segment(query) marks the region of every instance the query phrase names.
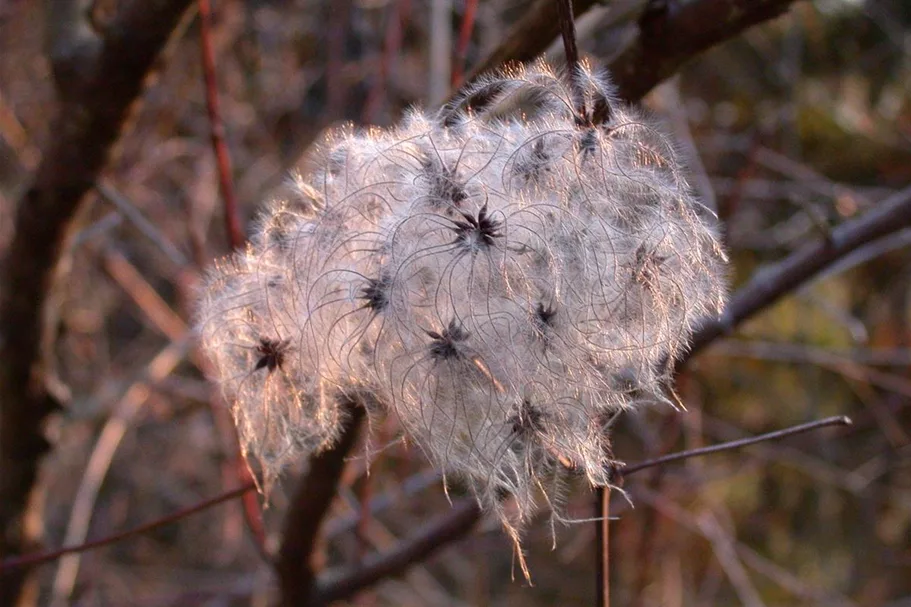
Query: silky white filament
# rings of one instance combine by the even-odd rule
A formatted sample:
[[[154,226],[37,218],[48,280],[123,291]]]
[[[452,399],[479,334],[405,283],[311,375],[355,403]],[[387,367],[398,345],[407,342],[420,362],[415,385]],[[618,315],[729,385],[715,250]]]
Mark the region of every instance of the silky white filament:
[[[245,455],[256,462],[267,489],[286,464],[332,445],[343,419],[342,396],[368,392],[400,421],[403,430],[444,472],[465,478],[482,504],[500,514],[511,531],[520,527],[541,500],[556,507],[567,475],[578,474],[596,486],[608,483],[611,459],[607,423],[616,413],[642,403],[665,402],[669,372],[699,322],[719,313],[725,295],[724,254],[717,238],[717,219],[692,196],[671,142],[637,111],[615,102],[607,79],[583,65],[578,78],[583,94],[573,96],[568,80],[540,64],[491,76],[468,90],[463,100],[434,115],[412,111],[396,129],[341,130],[324,143],[312,176],[294,179],[295,195],[267,209],[248,248],[212,269],[199,312],[202,342],[234,414]],[[590,118],[597,107],[605,118],[600,124]],[[503,506],[506,495],[514,505],[508,517]],[[468,108],[483,97],[483,109]]]

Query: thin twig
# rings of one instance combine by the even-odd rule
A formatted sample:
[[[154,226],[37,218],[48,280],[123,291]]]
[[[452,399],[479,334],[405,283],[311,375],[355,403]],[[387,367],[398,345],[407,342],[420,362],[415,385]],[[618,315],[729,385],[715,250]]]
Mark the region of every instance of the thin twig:
[[[231,159],[225,136],[225,128],[221,116],[216,74],[216,70],[212,39],[212,14],[209,0],[198,0],[200,24],[200,43],[206,94],[206,102],[211,131],[212,144],[216,158],[220,188],[224,205],[226,232],[230,248],[239,249],[245,241],[244,233],[241,224],[233,184]]]
[[[577,44],[574,18],[573,13],[572,0],[556,0],[559,25],[565,53],[568,75],[572,92],[576,100],[576,110],[580,119],[586,116],[586,109],[580,93],[578,68],[579,70],[579,56]]]
[[[62,548],[49,552],[10,558],[0,562],[0,574],[4,575],[14,570],[28,568],[57,559],[67,554],[83,552],[116,543],[135,536],[144,534],[164,526],[176,523],[187,517],[222,503],[236,498],[255,489],[255,485],[250,483],[172,513],[166,516],[125,531],[81,544]]]
[[[623,476],[627,476],[641,470],[682,460],[741,448],[755,444],[779,439],[830,426],[846,426],[852,424],[850,418],[843,416],[836,416],[791,427],[757,436],[732,441],[701,448],[683,451],[625,466],[618,466],[618,473]]]
[[[454,63],[452,72],[451,85],[454,88],[458,87],[462,82],[467,55],[467,51],[474,27],[476,14],[477,10],[478,0],[466,0],[465,5],[465,10],[462,21],[459,36],[457,43]]]
[[[345,599],[383,579],[400,573],[446,543],[457,540],[472,529],[482,514],[475,501],[467,501],[458,505],[437,523],[431,525],[411,539],[405,541],[394,551],[366,560],[358,566],[324,574],[317,584],[316,599],[309,605],[321,605],[327,602]],[[648,468],[699,455],[705,455],[781,438],[829,426],[851,424],[847,417],[833,417],[750,438],[734,441],[702,449],[687,451],[617,468],[615,472],[623,477]],[[597,514],[606,521],[608,512]],[[605,540],[604,549],[610,548]],[[603,506],[607,504],[606,500],[599,503]],[[609,589],[605,583],[605,592]]]
[[[907,227],[911,226],[911,186],[893,195],[859,218],[845,222],[832,230],[829,238],[802,248],[774,265],[759,272],[732,297],[720,319],[705,325],[693,336],[689,352],[678,363],[678,367],[719,337],[732,332],[737,325],[770,306],[783,296],[793,292],[848,254],[863,246]]]
[[[596,599],[598,607],[610,607],[610,551],[609,547],[610,497],[611,491],[609,486],[596,488],[594,520],[596,525],[596,561],[597,565],[596,582]]]

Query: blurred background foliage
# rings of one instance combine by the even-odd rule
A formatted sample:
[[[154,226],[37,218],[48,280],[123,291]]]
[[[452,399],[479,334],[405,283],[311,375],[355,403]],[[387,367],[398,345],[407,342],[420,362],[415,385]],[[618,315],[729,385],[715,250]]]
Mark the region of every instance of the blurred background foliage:
[[[625,496],[613,493],[612,584],[616,605],[847,605],[895,607],[911,604],[911,338],[909,308],[911,230],[904,230],[868,254],[857,254],[698,356],[681,375],[678,389],[688,412],[653,409],[623,418],[614,451],[625,462],[832,415],[849,414],[856,425],[656,470],[628,480]],[[226,249],[199,55],[198,22],[186,21],[75,227],[53,295],[52,330],[45,344],[54,392],[68,405],[49,428],[56,447],[41,469],[41,504],[29,524],[44,525],[48,546],[63,544],[68,529],[94,539],[163,515],[232,487],[231,431],[214,423],[209,406],[213,391],[193,364],[188,333],[198,272]],[[694,187],[717,204],[733,261],[733,289],[763,268],[911,183],[911,4],[904,0],[821,0],[796,3],[788,15],[717,48],[692,63],[645,101],[680,140],[692,166]],[[222,108],[244,220],[253,220],[259,203],[278,195],[288,170],[299,166],[325,126],[343,121],[389,125],[411,104],[425,101],[430,80],[431,3],[425,0],[223,0],[215,5],[215,44]],[[271,572],[246,535],[239,506],[232,503],[161,530],[40,569],[28,600],[52,605],[264,605],[273,591]],[[556,548],[545,516],[527,534],[534,588],[520,581],[508,540],[493,522],[398,580],[387,581],[358,600],[363,605],[577,605],[593,603],[593,529],[587,524],[556,525]],[[42,3],[8,0],[0,4],[0,253],[10,240],[12,208],[52,133],[56,100],[43,45],[45,15]],[[327,563],[354,562],[368,550],[383,549],[448,504],[419,451],[396,443],[385,447],[365,481],[363,449],[351,464],[327,536]],[[481,3],[466,57],[469,67],[494,47],[529,2],[494,0]],[[275,542],[287,497],[280,490],[265,515]],[[606,33],[595,26],[579,40],[586,53],[603,54]],[[574,516],[590,516],[591,492],[580,486],[569,499]],[[447,1],[452,40],[457,39],[466,3]],[[360,517],[364,495],[389,504],[373,517]],[[100,28],[118,2],[99,0],[93,15]],[[101,485],[96,500],[85,502],[86,486]]]

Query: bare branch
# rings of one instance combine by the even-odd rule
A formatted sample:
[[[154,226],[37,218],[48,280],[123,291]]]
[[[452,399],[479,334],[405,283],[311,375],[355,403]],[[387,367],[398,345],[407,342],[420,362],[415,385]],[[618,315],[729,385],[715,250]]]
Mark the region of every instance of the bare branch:
[[[647,12],[640,22],[641,32],[629,47],[610,63],[609,68],[621,97],[630,101],[638,101],[659,83],[672,75],[684,64],[695,56],[724,41],[735,38],[748,28],[784,14],[795,0],[700,0],[695,2],[665,2],[662,11]]]
[[[733,296],[721,318],[702,327],[694,336],[689,353],[678,363],[678,367],[716,339],[732,332],[737,325],[773,304],[782,297],[792,292],[848,254],[867,244],[911,226],[911,188],[907,188],[877,205],[874,209],[859,218],[845,222],[831,231],[829,238],[800,249],[769,268],[760,271]]]
[[[0,555],[18,554],[23,548],[22,516],[36,476],[38,460],[50,448],[42,434],[43,421],[57,406],[44,387],[37,366],[40,356],[41,317],[56,264],[62,250],[65,232],[85,193],[92,187],[127,116],[128,110],[142,90],[143,82],[191,0],[164,0],[154,3],[131,3],[112,21],[91,64],[77,71],[78,84],[61,83],[63,104],[54,129],[55,136],[44,155],[33,182],[18,205],[15,220],[15,230],[0,285],[0,325],[5,330],[0,350],[0,417]],[[0,604],[14,604],[22,580],[14,575],[0,579]],[[79,17],[83,3],[51,3],[52,7],[65,6]],[[79,25],[80,39],[86,36],[85,25]]]
[[[345,463],[345,459],[357,440],[358,430],[365,413],[363,407],[351,402],[349,417],[344,426],[340,440],[334,447],[310,458],[308,470],[295,494],[289,511],[286,516],[282,537],[283,541],[275,567],[279,578],[283,605],[290,606],[313,605],[315,575],[312,560],[316,548],[317,538],[322,522],[337,492],[339,482]]]
[[[837,416],[815,421],[752,437],[732,441],[706,447],[679,452],[630,465],[617,467],[619,474],[626,476],[641,470],[682,460],[741,448],[763,442],[771,441],[831,426],[842,426],[851,425],[851,420],[844,416]]]
[[[240,249],[245,241],[234,191],[231,159],[225,135],[225,127],[221,117],[214,52],[212,42],[212,13],[209,0],[198,0],[200,24],[200,43],[206,93],[206,102],[211,130],[211,137],[217,165],[220,187],[224,209],[226,230],[229,246],[233,249]]]
[[[176,512],[126,531],[96,540],[73,546],[69,546],[50,552],[11,558],[0,561],[0,575],[5,576],[16,570],[27,569],[59,558],[64,555],[83,552],[116,543],[135,536],[144,534],[164,526],[176,523],[189,516],[208,509],[214,506],[236,498],[255,489],[255,485],[250,483]]]
[[[417,532],[413,538],[402,542],[392,551],[375,555],[357,566],[329,572],[321,576],[314,598],[308,605],[315,606],[324,605],[347,598],[385,578],[396,576],[414,564],[422,561],[438,550],[459,539],[471,531],[482,515],[475,500],[465,500],[456,504],[451,511]]]
[[[646,12],[640,23],[640,32],[629,47],[611,61],[608,67],[621,98],[633,102],[638,101],[654,87],[677,71],[683,64],[697,55],[722,42],[736,37],[750,27],[781,16],[795,0],[698,0],[686,3],[673,2],[665,4],[665,10]],[[474,69],[467,80],[471,81],[481,74],[513,61],[530,62],[543,52],[559,32],[558,3],[553,0],[537,0],[508,34],[502,44]],[[594,0],[574,0],[572,4],[574,15],[580,16],[596,4]]]

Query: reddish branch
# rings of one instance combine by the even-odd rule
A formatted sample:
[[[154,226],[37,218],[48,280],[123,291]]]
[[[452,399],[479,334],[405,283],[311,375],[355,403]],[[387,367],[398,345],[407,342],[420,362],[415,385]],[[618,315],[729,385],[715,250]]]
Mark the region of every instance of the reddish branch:
[[[210,124],[213,149],[215,154],[220,187],[224,209],[227,240],[231,249],[240,249],[245,241],[234,189],[231,158],[226,139],[226,132],[220,109],[212,35],[212,13],[209,0],[199,0],[200,36],[201,53],[206,93],[207,110]],[[242,496],[241,502],[246,523],[261,554],[266,556],[265,539],[265,532],[259,500],[255,494],[249,493]],[[252,477],[241,454],[237,453],[234,458],[233,466],[236,477],[243,485],[252,482]],[[219,402],[211,402],[212,414],[217,417],[227,418],[228,414]],[[225,419],[220,421],[221,424],[231,424]]]
[[[42,434],[43,421],[57,406],[43,385],[39,364],[43,309],[68,226],[86,192],[94,185],[126,118],[158,56],[191,0],[162,0],[154,3],[130,2],[111,22],[101,38],[91,30],[83,2],[60,3],[58,14],[48,10],[48,18],[55,30],[72,34],[51,39],[51,54],[61,105],[51,139],[31,185],[17,205],[14,235],[0,280],[0,327],[4,333],[0,345],[0,470],[0,555],[5,556],[21,553],[25,541],[22,518],[35,480],[39,460],[50,448]],[[22,580],[15,574],[0,579],[0,604],[14,605]],[[74,41],[71,45],[56,44]]]
[[[466,0],[465,5],[465,10],[462,21],[459,36],[457,43],[456,50],[451,79],[451,85],[453,88],[457,87],[461,84],[467,56],[467,52],[474,26],[477,9],[478,0]]]
[[[206,90],[206,101],[211,131],[212,144],[216,157],[220,188],[224,205],[225,220],[229,246],[233,249],[239,249],[243,244],[245,239],[239,216],[233,185],[231,161],[225,135],[226,131],[221,116],[216,76],[216,70],[212,38],[212,14],[209,0],[198,0],[200,24],[200,44]]]

